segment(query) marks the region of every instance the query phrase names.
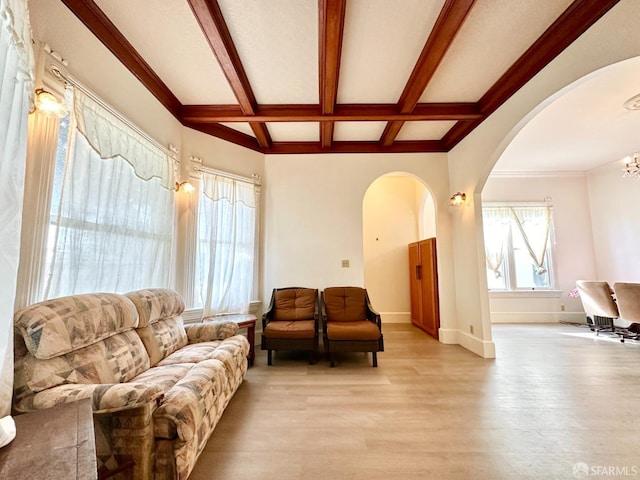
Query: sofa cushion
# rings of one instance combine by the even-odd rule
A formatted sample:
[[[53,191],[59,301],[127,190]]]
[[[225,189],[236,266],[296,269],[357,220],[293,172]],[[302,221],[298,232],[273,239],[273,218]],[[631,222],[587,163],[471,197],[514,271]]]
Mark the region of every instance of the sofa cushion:
[[[366,290],[356,287],[331,287],[324,290],[324,302],[328,321],[335,322],[358,321],[363,321],[367,319],[366,312]]]
[[[166,392],[158,408],[154,413],[154,432],[157,437],[171,439],[177,436],[184,442],[188,442],[197,439],[198,443],[202,440],[206,441],[213,428],[210,419],[214,417],[219,417],[217,410],[225,405],[215,403],[219,398],[225,399],[227,385],[224,366],[219,360],[205,360],[197,364],[188,364],[170,365],[151,369],[161,372],[172,370],[176,371],[182,367],[188,367],[180,379],[170,388]]]
[[[154,322],[142,328],[138,328],[137,332],[145,346],[150,359],[151,365],[155,365],[164,358],[170,355],[179,349],[187,345],[188,341],[181,317],[172,318]]]
[[[50,359],[88,346],[117,333],[126,331],[138,326],[138,315],[134,306],[126,297],[116,294],[98,293],[69,296],[44,301],[17,311],[14,316],[14,329],[20,333],[29,352],[38,359]]]
[[[16,337],[15,358],[15,371],[14,388],[17,400],[32,392],[39,392],[49,388],[64,384],[109,384],[127,382],[150,367],[149,358],[142,342],[134,330],[119,333],[83,348],[60,356],[44,360],[38,359],[28,353],[21,336]]]
[[[156,288],[129,292],[126,295],[133,303],[138,312],[139,318],[139,322],[138,327],[142,328],[159,320],[172,318],[180,315],[184,312],[185,306],[183,299],[177,292],[169,289]]]
[[[270,338],[303,339],[315,338],[315,324],[314,320],[299,320],[297,321],[273,321],[268,323],[263,332],[265,337]]]
[[[158,366],[168,365],[180,363],[196,363],[210,359],[219,359],[225,366],[229,380],[234,391],[241,382],[237,382],[238,374],[243,378],[246,373],[246,359],[249,352],[249,344],[247,338],[243,335],[236,335],[221,341],[202,342],[200,343],[187,345],[161,361]]]
[[[315,290],[303,288],[290,288],[275,291],[274,300],[274,320],[279,321],[293,321],[314,319],[315,309]]]
[[[379,340],[381,335],[380,330],[377,325],[370,321],[364,320],[365,321],[343,322],[329,322],[327,325],[327,338],[331,340]]]

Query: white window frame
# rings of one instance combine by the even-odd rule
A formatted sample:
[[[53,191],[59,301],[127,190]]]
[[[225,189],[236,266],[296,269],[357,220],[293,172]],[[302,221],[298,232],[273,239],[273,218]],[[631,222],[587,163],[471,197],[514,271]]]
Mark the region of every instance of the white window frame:
[[[550,219],[549,236],[547,246],[545,253],[545,266],[546,264],[549,280],[549,287],[518,287],[516,283],[515,256],[513,245],[513,224],[509,224],[509,231],[504,262],[505,266],[504,271],[506,288],[502,289],[494,288],[489,287],[489,292],[505,294],[514,293],[539,292],[556,292],[555,288],[556,282],[554,258],[555,234],[555,229],[553,213],[553,206],[543,202],[485,202],[481,207],[501,207],[505,208],[512,207],[548,207],[550,211]],[[485,269],[487,276],[489,273],[485,261]],[[483,224],[483,232],[485,227]]]

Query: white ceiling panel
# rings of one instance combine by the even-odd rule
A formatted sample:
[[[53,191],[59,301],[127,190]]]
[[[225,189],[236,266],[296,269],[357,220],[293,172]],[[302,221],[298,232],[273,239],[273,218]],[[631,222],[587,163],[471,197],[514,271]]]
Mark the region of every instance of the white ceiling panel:
[[[412,71],[444,3],[444,0],[351,0],[347,2],[338,94],[338,103],[393,103],[397,102]]]
[[[288,142],[307,141],[319,141],[319,127],[317,123],[311,122],[271,122],[266,124],[273,141],[277,142],[282,141]]]
[[[476,102],[552,23],[571,4],[573,0],[483,0],[475,3],[466,20],[420,100],[422,102]]]
[[[318,103],[318,9],[316,1],[302,0],[220,0],[219,4],[258,103],[263,104],[283,103],[287,104],[308,103]]]
[[[186,1],[147,0],[95,0],[98,5],[174,94],[182,104],[235,104],[237,101],[190,8]]]
[[[379,141],[387,122],[366,121],[368,122],[336,122],[334,125],[334,141]]]
[[[640,76],[640,57],[636,57],[603,69],[570,87],[529,121],[508,146],[494,168],[494,172],[513,172],[586,171],[620,159],[619,169],[623,166],[622,157],[640,150],[638,134],[640,130],[640,110],[626,110],[623,105],[630,98],[640,93],[640,87],[637,81]]]
[[[251,136],[256,137],[249,123],[237,122],[222,122],[219,124],[241,132]]]
[[[409,122],[405,122],[396,139],[409,141],[414,140],[439,140],[457,123],[454,121],[413,121]]]

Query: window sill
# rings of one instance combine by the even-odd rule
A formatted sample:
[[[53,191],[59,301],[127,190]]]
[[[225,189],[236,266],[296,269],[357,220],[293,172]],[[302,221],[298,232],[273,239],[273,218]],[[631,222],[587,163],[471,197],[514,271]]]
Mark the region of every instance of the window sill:
[[[202,318],[203,314],[203,308],[198,308],[196,309],[188,309],[183,312],[182,316],[185,324],[196,323],[200,322]],[[250,302],[249,313],[254,313],[252,314],[258,315],[260,307],[262,302],[259,300],[254,300]]]
[[[492,298],[558,298],[562,296],[563,292],[562,290],[526,290],[504,291],[493,291],[489,290],[489,297]]]

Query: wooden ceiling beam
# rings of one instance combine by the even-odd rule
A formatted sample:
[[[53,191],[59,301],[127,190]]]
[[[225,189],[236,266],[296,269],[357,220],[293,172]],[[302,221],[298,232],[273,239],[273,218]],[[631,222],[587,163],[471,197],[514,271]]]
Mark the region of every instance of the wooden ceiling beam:
[[[473,103],[435,103],[431,104],[418,104],[411,113],[403,114],[398,112],[397,104],[340,104],[336,105],[332,114],[322,114],[320,105],[303,105],[299,104],[283,105],[258,105],[254,115],[245,115],[239,106],[233,105],[185,105],[182,110],[184,120],[198,123],[217,122],[328,122],[345,121],[387,121],[391,120],[410,121],[431,121],[474,120],[482,117],[477,104]]]
[[[388,147],[383,146],[377,141],[352,141],[343,142],[341,141],[333,142],[330,148],[323,147],[320,142],[274,142],[270,148],[264,150],[264,154],[311,154],[334,153],[424,153],[445,152],[443,144],[440,140],[427,140],[423,141],[399,141]]]
[[[257,104],[254,94],[238,53],[219,6],[216,0],[187,0],[211,48],[217,59],[242,110],[245,115],[253,115]],[[251,122],[251,127],[262,148],[270,147],[271,139],[268,130],[264,124],[257,122]]]
[[[575,0],[536,41],[502,76],[483,96],[478,103],[482,116],[476,120],[459,122],[443,137],[443,141],[448,151],[456,145],[523,86],[528,82],[613,7],[617,4],[620,0]]]
[[[181,103],[142,57],[115,26],[101,9],[91,0],[61,0],[66,6],[96,37],[160,102],[174,117],[181,121]]]
[[[398,103],[401,113],[409,113],[414,109],[464,22],[473,5],[475,0],[447,0],[425,44],[417,62],[402,93]],[[388,146],[394,142],[403,125],[403,121],[392,121],[387,124],[380,140],[383,145]]]
[[[333,114],[336,103],[339,78],[339,74],[346,7],[346,0],[318,0],[319,18],[319,89],[320,108],[323,115],[329,115]],[[334,125],[332,121],[322,121],[320,125],[320,141],[324,148],[330,147],[333,140]]]
[[[263,152],[263,148],[254,137],[225,126],[213,123],[197,123],[186,121],[182,123],[185,126],[209,135],[228,141],[237,145],[245,147],[258,152]]]

